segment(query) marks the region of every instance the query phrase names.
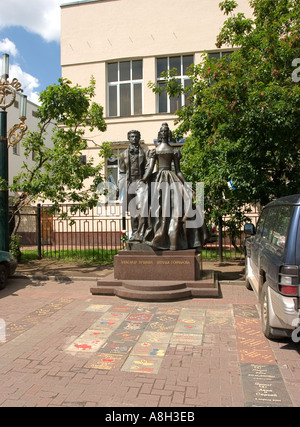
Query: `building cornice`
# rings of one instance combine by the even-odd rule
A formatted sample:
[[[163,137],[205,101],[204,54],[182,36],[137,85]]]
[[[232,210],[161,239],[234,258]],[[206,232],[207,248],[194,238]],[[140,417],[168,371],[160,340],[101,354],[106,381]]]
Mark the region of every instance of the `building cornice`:
[[[63,8],[61,7],[75,6],[84,4],[100,2],[119,1],[117,0],[77,0],[79,1],[75,1],[61,4],[60,7]]]

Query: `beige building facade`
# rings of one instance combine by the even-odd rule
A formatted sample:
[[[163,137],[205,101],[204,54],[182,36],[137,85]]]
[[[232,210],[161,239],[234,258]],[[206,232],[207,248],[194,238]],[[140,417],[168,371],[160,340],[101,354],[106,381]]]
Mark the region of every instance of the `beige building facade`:
[[[199,63],[205,51],[216,57],[230,53],[231,49],[216,49],[216,40],[225,18],[219,7],[220,0],[85,0],[74,3],[66,3],[61,6],[61,55],[62,77],[68,78],[74,84],[85,86],[89,84],[92,75],[96,81],[96,101],[104,107],[104,114],[107,125],[107,131],[100,134],[96,132],[89,135],[90,143],[86,155],[96,159],[98,147],[103,141],[111,141],[114,145],[116,158],[108,160],[106,176],[113,175],[114,179],[118,179],[117,164],[117,155],[128,145],[127,132],[132,129],[141,131],[141,140],[148,147],[154,146],[161,123],[167,122],[171,130],[174,129],[175,110],[186,102],[186,98],[169,99],[166,94],[159,96],[148,87],[148,82],[153,82],[163,87],[165,83],[160,73],[176,67],[178,78],[184,86],[189,84],[186,68],[192,63]],[[250,16],[251,12],[248,0],[238,0],[238,11]]]
[[[25,148],[22,143],[28,131],[37,131],[38,129],[39,118],[37,116],[38,105],[35,104],[28,100],[27,99],[26,118],[25,123],[27,127],[27,130],[22,140],[13,146],[9,146],[9,151],[8,155],[9,161],[9,184],[11,185],[15,176],[22,172],[22,168],[25,162],[30,170],[35,165],[34,156],[34,152],[26,158],[25,155]],[[16,97],[12,106],[7,109],[7,132],[16,124],[20,123],[20,94],[16,91]],[[55,124],[49,123],[45,137],[45,144],[48,148],[52,146],[51,136],[52,134],[52,130],[55,126]],[[13,197],[14,193],[9,195]]]

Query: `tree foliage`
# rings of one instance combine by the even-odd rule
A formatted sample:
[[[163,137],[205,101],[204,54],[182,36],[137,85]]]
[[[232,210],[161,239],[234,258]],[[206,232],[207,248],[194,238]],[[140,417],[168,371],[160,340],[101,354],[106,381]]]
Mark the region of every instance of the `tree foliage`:
[[[188,135],[183,152],[183,171],[188,180],[195,182],[204,181],[206,206],[207,212],[216,217],[222,214],[229,214],[242,220],[247,203],[259,202],[263,206],[271,199],[298,192],[300,187],[300,164],[299,160],[300,136],[300,87],[292,76],[296,69],[293,65],[295,58],[300,58],[300,2],[296,0],[249,0],[254,15],[250,18],[241,13],[236,13],[237,1],[225,0],[220,3],[220,8],[227,17],[215,43],[218,48],[233,48],[234,52],[229,56],[224,56],[217,61],[204,54],[202,63],[191,67],[189,75],[192,80],[190,103],[177,112],[177,137]],[[234,190],[229,190],[228,181],[233,181]]]
[[[52,210],[59,212],[59,204],[64,203],[74,203],[74,209],[85,209],[96,205],[98,198],[96,191],[97,185],[102,181],[101,172],[104,163],[100,161],[95,163],[91,157],[83,164],[82,153],[88,146],[88,141],[85,136],[87,128],[91,131],[96,129],[102,132],[106,130],[106,124],[103,118],[103,107],[91,100],[95,95],[95,82],[92,77],[89,87],[84,88],[78,85],[74,86],[68,79],[59,79],[57,84],[49,86],[40,95],[41,104],[38,108],[37,113],[39,119],[38,130],[29,132],[23,143],[26,159],[30,158],[34,152],[34,165],[29,168],[28,161],[24,161],[21,172],[15,177],[11,189],[17,196],[14,201],[14,214],[18,213],[24,205],[37,201],[48,201],[52,206]],[[104,143],[99,149],[98,154],[102,158],[112,155],[109,143]],[[45,143],[50,124],[56,124],[51,135],[52,145],[50,146]]]

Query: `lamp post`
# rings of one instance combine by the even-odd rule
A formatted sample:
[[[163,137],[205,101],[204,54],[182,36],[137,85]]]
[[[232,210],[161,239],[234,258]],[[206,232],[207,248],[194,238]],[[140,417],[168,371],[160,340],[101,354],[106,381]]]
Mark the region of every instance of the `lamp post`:
[[[2,74],[0,82],[0,250],[9,251],[9,206],[8,187],[9,183],[8,166],[8,147],[14,145],[20,141],[24,135],[28,127],[24,123],[26,119],[26,105],[27,97],[21,94],[20,111],[20,123],[15,125],[7,132],[7,113],[6,109],[13,105],[16,97],[16,92],[23,92],[21,85],[16,78],[9,82],[9,54],[2,54]]]

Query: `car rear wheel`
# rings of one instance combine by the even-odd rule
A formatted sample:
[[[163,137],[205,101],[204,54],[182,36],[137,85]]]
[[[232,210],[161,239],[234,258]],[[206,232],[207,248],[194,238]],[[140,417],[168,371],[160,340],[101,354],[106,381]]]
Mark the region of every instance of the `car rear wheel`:
[[[6,269],[5,265],[0,265],[0,290],[5,288],[8,276],[7,267]]]
[[[272,330],[270,324],[270,303],[269,299],[268,286],[267,282],[265,282],[262,289],[261,296],[261,314],[262,330],[265,336],[269,339],[274,339],[279,338],[271,332]]]

